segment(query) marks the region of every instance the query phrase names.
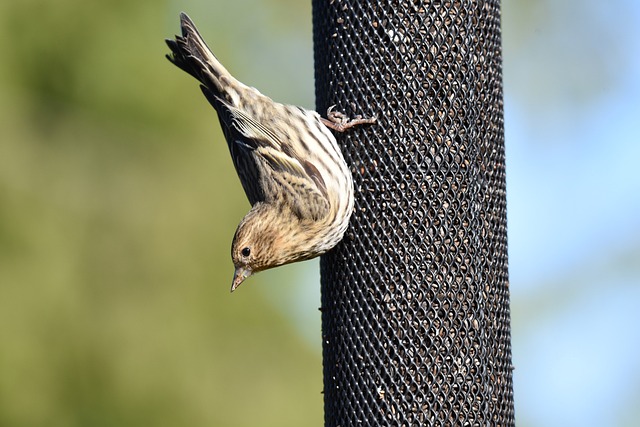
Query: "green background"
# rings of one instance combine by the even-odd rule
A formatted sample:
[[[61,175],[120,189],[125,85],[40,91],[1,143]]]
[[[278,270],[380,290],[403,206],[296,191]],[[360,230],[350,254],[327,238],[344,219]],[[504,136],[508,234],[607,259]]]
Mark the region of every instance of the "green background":
[[[234,295],[229,293],[233,270],[229,252],[235,227],[249,207],[234,171],[215,114],[201,94],[195,81],[163,58],[168,51],[163,40],[179,32],[178,13],[184,5],[136,0],[101,2],[58,0],[1,2],[0,9],[0,116],[2,132],[0,163],[0,426],[293,426],[322,424],[322,390],[318,301],[317,261],[264,273],[248,280]],[[300,1],[244,2],[195,4],[188,10],[221,60],[243,80],[282,100],[313,107],[313,88],[310,5]],[[295,310],[312,317],[309,339],[300,338]],[[293,317],[283,314],[282,306],[294,306]],[[311,288],[312,297],[298,296],[304,288]]]

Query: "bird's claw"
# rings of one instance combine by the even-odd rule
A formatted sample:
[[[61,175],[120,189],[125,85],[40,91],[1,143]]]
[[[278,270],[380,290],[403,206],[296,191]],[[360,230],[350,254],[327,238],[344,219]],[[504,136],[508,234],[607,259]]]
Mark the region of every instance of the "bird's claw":
[[[327,119],[321,118],[324,125],[333,130],[339,132],[343,132],[352,127],[364,124],[371,124],[375,123],[377,119],[376,117],[368,118],[362,118],[361,114],[352,119],[345,114],[338,111],[334,111],[335,105],[332,106],[327,109]]]

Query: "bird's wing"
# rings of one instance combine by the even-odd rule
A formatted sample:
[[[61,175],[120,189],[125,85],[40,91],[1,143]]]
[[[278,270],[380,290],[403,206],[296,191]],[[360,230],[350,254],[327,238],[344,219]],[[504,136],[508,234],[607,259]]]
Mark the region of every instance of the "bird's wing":
[[[266,147],[261,147],[256,150],[256,155],[261,159],[268,170],[266,179],[263,183],[267,197],[267,201],[275,204],[283,203],[290,208],[294,215],[301,219],[310,219],[316,221],[326,216],[329,211],[329,203],[323,180],[317,169],[311,163],[291,157],[281,151]],[[317,183],[322,182],[322,187]]]
[[[260,184],[262,180],[255,156],[252,154],[256,147],[251,141],[241,142],[247,139],[238,131],[233,123],[233,112],[229,109],[229,104],[224,101],[213,93],[207,86],[202,85],[201,89],[206,98],[217,112],[220,124],[226,140],[235,169],[247,197],[252,206],[259,202],[263,202],[267,199],[264,190]]]
[[[329,203],[326,184],[321,174],[315,165],[306,159],[302,158],[294,148],[288,136],[277,131],[278,127],[266,126],[245,111],[217,98],[211,102],[220,114],[227,114],[227,120],[220,120],[231,124],[225,132],[238,173],[251,204],[260,201],[277,204],[281,203],[289,207],[294,214],[301,219],[317,220],[328,214]],[[252,166],[257,166],[258,174]]]

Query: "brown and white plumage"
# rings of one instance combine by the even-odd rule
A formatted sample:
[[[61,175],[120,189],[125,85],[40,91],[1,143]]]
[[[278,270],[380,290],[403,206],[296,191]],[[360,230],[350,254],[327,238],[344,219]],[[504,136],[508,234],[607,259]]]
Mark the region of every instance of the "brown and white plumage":
[[[207,99],[216,110],[238,175],[252,208],[239,225],[232,244],[232,258],[236,269],[232,287],[232,291],[250,274],[280,265],[315,257],[334,247],[342,238],[353,210],[354,196],[352,177],[330,128],[341,131],[358,124],[373,123],[375,119],[359,119],[351,120],[340,114],[329,111],[329,120],[320,117],[318,113],[295,106],[280,104],[263,95],[256,89],[245,85],[234,78],[220,63],[208,47],[188,15],[181,13],[182,35],[166,41],[173,54],[167,56],[171,62],[200,81],[202,90]]]

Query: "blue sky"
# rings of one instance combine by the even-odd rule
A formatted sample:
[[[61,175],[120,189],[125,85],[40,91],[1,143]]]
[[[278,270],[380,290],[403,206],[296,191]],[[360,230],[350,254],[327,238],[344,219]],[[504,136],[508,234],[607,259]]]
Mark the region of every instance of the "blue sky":
[[[506,128],[510,274],[512,295],[514,372],[516,416],[526,426],[634,426],[640,401],[640,312],[637,308],[640,297],[640,106],[640,9],[637,2],[619,0],[607,3],[566,1],[542,2],[546,15],[517,37],[519,45],[509,41],[517,23],[505,22],[505,118]],[[515,7],[515,2],[504,1],[503,8]],[[516,10],[504,17],[517,15]]]

